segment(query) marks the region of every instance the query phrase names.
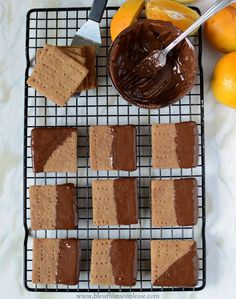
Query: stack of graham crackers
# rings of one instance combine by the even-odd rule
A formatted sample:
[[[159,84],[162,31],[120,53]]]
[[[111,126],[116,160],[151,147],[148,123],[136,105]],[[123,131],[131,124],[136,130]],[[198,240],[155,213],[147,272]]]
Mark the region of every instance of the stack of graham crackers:
[[[64,106],[72,95],[86,90],[95,88],[97,83],[95,67],[95,62],[96,50],[95,46],[53,46],[45,44],[44,48],[38,50],[36,54],[36,64],[30,77],[28,78],[27,83],[43,95],[53,101],[60,106]]]

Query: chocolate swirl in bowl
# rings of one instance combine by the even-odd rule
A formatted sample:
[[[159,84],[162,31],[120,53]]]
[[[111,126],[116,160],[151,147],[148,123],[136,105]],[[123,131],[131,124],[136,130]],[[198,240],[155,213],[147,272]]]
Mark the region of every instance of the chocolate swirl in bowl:
[[[156,71],[151,70],[148,63],[141,68],[137,67],[143,59],[149,55],[152,51],[164,48],[182,32],[170,23],[164,21],[142,20],[122,31],[115,40],[111,47],[109,55],[109,74],[113,84],[122,97],[131,103],[146,108],[158,108],[169,105],[183,97],[192,88],[197,72],[197,60],[194,48],[192,44],[188,38],[179,44],[168,54],[166,64],[161,70],[157,67]]]

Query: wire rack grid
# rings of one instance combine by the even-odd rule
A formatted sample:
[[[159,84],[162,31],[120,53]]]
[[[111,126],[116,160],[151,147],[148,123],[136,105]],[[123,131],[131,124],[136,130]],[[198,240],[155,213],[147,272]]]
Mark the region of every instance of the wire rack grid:
[[[120,97],[112,86],[107,74],[107,60],[110,42],[109,29],[110,20],[118,7],[110,7],[105,10],[101,24],[102,44],[97,57],[97,70],[98,84],[96,89],[84,92],[78,97],[72,97],[64,107],[59,107],[39,94],[25,83],[25,115],[24,138],[24,225],[25,229],[24,252],[24,286],[31,291],[64,292],[105,292],[174,291],[201,290],[205,284],[205,173],[204,150],[204,118],[203,95],[203,77],[201,65],[201,32],[191,38],[199,56],[199,69],[196,83],[191,92],[180,101],[168,107],[157,110],[148,110],[129,105]],[[199,219],[196,227],[152,227],[150,213],[150,184],[152,179],[179,178],[183,177],[195,177],[198,182]],[[150,273],[150,239],[174,239],[195,239],[197,243],[199,260],[199,274],[198,285],[193,288],[152,287]],[[79,283],[75,286],[55,285],[37,285],[32,283],[32,237],[59,238],[77,238],[81,240],[81,267]],[[90,271],[91,241],[96,238],[132,238],[137,240],[139,248],[138,259],[138,274],[136,286],[131,287],[123,287],[113,286],[107,287],[90,285],[89,277]],[[67,182],[74,183],[77,187],[79,224],[77,230],[31,231],[30,224],[29,186],[39,184],[54,184]],[[139,220],[138,225],[96,227],[92,221],[91,181],[96,179],[124,177],[131,176],[138,178]],[[197,121],[199,133],[199,166],[192,169],[169,169],[163,170],[153,169],[151,165],[151,138],[150,131],[152,123],[172,123],[191,120]],[[117,171],[92,171],[89,166],[89,126],[102,124],[113,125],[130,124],[137,125],[137,170],[133,172]],[[45,42],[57,45],[70,45],[75,32],[88,18],[89,8],[62,8],[60,9],[34,9],[28,12],[27,17],[26,48],[26,56],[27,64],[25,78],[27,79],[35,63],[35,54],[37,49],[43,47]],[[32,128],[46,126],[70,126],[78,128],[78,173],[47,173],[35,174],[32,170],[31,141],[31,132]]]

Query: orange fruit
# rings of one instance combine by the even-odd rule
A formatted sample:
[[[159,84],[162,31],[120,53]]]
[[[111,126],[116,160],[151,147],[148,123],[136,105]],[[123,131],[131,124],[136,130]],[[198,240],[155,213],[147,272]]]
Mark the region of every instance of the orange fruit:
[[[194,2],[196,0],[175,0],[175,1],[180,3],[187,4]]]
[[[140,15],[142,10],[143,10],[145,1],[143,0],[127,0],[118,10],[114,15],[111,22],[110,28],[110,32],[112,41],[114,41],[118,34],[126,28],[134,23]]]
[[[236,2],[223,9],[213,16],[205,23],[204,30],[206,36],[212,46],[218,50],[224,53],[233,52],[231,51],[236,51]]]
[[[146,15],[148,19],[160,20],[167,21],[171,22],[174,25],[179,28],[183,31],[187,29],[193,23],[199,18],[199,14],[195,11],[184,5],[170,0],[149,0],[146,4]]]
[[[236,51],[227,54],[220,59],[216,65],[214,71],[212,82],[212,87],[213,93],[216,99],[221,103],[227,106],[234,108],[236,108]]]

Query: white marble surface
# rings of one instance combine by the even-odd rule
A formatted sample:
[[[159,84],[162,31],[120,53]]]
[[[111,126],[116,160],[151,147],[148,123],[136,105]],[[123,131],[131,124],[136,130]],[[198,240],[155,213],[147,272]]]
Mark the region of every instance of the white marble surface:
[[[90,6],[91,0],[0,0],[0,133],[0,298],[6,299],[37,298],[79,298],[77,294],[36,294],[25,291],[22,283],[23,263],[23,239],[24,235],[23,228],[23,191],[22,187],[23,177],[22,169],[23,159],[23,119],[25,58],[24,54],[25,34],[25,18],[27,10],[34,7],[84,6]],[[236,164],[236,111],[218,104],[213,98],[209,85],[212,69],[220,54],[215,52],[204,40],[203,59],[205,90],[206,155],[206,162],[207,224],[206,229],[207,251],[207,281],[206,288],[200,292],[190,293],[168,293],[156,295],[156,298],[195,298],[234,299],[236,295],[235,283],[236,275],[236,194],[235,190],[236,182],[235,168]],[[214,1],[206,0],[199,0],[194,3],[204,11]],[[109,5],[117,5],[123,1],[109,1]],[[86,297],[89,298],[108,298],[103,295],[99,297]],[[109,298],[120,298],[117,294]],[[128,298],[125,294],[122,298]],[[134,296],[130,298],[142,298]]]

